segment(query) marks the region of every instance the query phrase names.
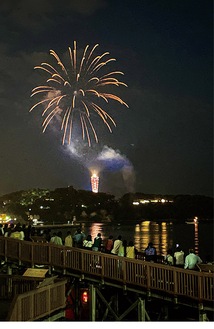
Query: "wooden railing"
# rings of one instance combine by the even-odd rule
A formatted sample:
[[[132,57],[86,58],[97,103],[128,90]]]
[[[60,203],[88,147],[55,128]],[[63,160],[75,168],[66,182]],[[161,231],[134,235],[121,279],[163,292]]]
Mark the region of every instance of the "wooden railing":
[[[73,271],[78,273],[87,274],[109,280],[120,282],[121,284],[141,287],[147,290],[155,291],[159,291],[176,296],[185,296],[197,300],[201,302],[205,301],[212,302],[214,298],[214,277],[213,273],[209,273],[190,270],[186,270],[162,264],[116,256],[98,252],[94,252],[78,248],[69,248],[64,246],[60,246],[49,243],[41,243],[22,241],[11,238],[0,237],[0,255],[7,260],[17,260],[31,265],[40,264],[52,266]]]
[[[47,286],[26,292],[16,296],[11,306],[11,311],[8,316],[7,321],[33,321],[49,315],[55,311],[61,309],[65,308],[66,303],[65,292],[65,285],[68,280],[61,280],[61,281]]]
[[[42,278],[38,278],[24,277],[20,275],[15,275],[11,276],[11,275],[2,274],[1,276],[0,274],[0,299],[12,299],[15,295],[30,291],[34,289],[38,286],[39,282],[43,281],[43,279]]]
[[[197,264],[197,266],[199,270],[199,271],[203,272],[207,272],[214,273],[214,264]]]

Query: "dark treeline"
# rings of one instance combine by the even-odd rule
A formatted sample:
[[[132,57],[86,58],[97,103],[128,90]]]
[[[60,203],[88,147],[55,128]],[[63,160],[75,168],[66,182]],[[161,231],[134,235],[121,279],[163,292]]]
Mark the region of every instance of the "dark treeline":
[[[133,206],[133,202],[132,200],[136,199],[135,194],[127,194],[122,197],[120,201],[121,207],[120,207],[123,212],[123,217],[126,217],[128,213],[133,212],[136,219],[146,218],[147,219],[173,219],[183,221],[181,220],[192,219],[196,216],[201,219],[213,219],[213,198],[209,197],[196,195],[161,196],[166,199],[169,199],[173,202],[160,203],[156,203],[140,204],[137,206]],[[154,194],[153,197],[157,197]],[[145,197],[148,195],[144,195]]]
[[[64,188],[58,188],[53,191],[46,189],[35,189],[24,191],[17,191],[0,197],[0,213],[5,214],[24,220],[37,216],[40,219],[46,222],[65,223],[71,220],[75,215],[78,220],[85,220],[102,221],[107,220],[116,221],[148,219],[167,219],[180,221],[193,218],[196,216],[200,219],[213,219],[213,198],[204,196],[194,195],[162,195],[138,193],[128,193],[116,200],[114,195],[103,193],[94,193],[90,191],[81,190],[77,190],[71,186]],[[167,202],[149,202],[144,204],[140,202],[136,205],[135,201],[145,200],[163,199]]]

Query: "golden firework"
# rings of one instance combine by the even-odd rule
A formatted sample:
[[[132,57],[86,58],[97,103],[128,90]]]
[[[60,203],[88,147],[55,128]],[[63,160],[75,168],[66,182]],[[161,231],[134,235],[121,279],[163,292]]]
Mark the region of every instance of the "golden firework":
[[[113,71],[103,74],[102,73],[103,68],[111,62],[116,60],[113,58],[109,58],[109,52],[106,52],[101,55],[95,55],[95,50],[98,46],[98,43],[89,51],[89,44],[84,49],[82,57],[78,58],[77,53],[76,41],[74,41],[74,49],[68,48],[68,57],[69,61],[68,66],[64,65],[60,58],[54,50],[50,50],[50,55],[53,56],[57,64],[57,66],[44,62],[34,68],[44,71],[48,77],[45,84],[35,87],[32,91],[31,97],[36,95],[43,97],[35,105],[31,107],[30,112],[35,108],[39,106],[43,107],[42,115],[44,119],[42,124],[44,133],[50,123],[55,117],[60,118],[61,124],[61,130],[63,131],[62,144],[71,143],[73,125],[77,118],[81,126],[82,136],[83,140],[87,139],[89,147],[91,144],[91,134],[98,143],[98,137],[93,123],[91,119],[91,114],[96,113],[112,133],[111,125],[117,126],[112,117],[107,113],[99,103],[108,103],[110,99],[128,107],[128,106],[120,97],[112,93],[106,92],[108,86],[120,87],[121,85],[127,87],[127,85],[116,78],[119,75],[123,75],[122,71]],[[77,116],[73,117],[76,112]]]

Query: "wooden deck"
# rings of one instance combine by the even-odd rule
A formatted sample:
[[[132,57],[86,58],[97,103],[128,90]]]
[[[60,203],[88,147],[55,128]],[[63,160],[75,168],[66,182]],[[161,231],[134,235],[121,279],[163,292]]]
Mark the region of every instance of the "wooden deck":
[[[86,275],[110,282],[115,282],[122,285],[135,287],[147,291],[157,291],[177,297],[184,296],[200,303],[207,302],[213,303],[214,297],[214,277],[213,273],[201,271],[186,270],[162,264],[149,262],[137,259],[132,260],[125,257],[120,257],[103,253],[90,251],[78,248],[70,248],[63,246],[59,246],[48,243],[30,242],[9,238],[0,237],[0,257],[7,261],[18,261],[33,267],[40,264],[58,268],[72,272]]]
[[[55,311],[65,308],[66,303],[65,292],[65,285],[68,280],[63,280],[38,289],[28,291],[21,294],[16,295],[13,300],[12,304],[10,308],[10,311],[7,317],[7,321],[34,321],[41,318],[49,315]]]

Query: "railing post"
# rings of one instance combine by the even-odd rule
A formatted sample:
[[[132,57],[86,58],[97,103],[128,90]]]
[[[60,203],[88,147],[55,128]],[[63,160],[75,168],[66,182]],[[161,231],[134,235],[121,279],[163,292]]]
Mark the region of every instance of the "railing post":
[[[30,302],[32,306],[30,309],[30,319],[32,322],[35,316],[35,307],[34,300],[34,296],[32,293],[30,300]]]
[[[12,268],[9,264],[7,268],[7,273],[8,275],[12,275]]]
[[[104,268],[104,256],[102,253],[100,258],[101,272],[101,277],[104,278],[105,269]]]
[[[11,298],[13,285],[12,273],[12,269],[9,265],[7,271],[9,272],[7,274],[11,276],[8,278],[8,283],[7,290],[8,296],[10,296]]]
[[[174,289],[174,295],[176,296],[178,291],[177,278],[177,270],[175,269],[173,269],[173,275]]]
[[[34,261],[34,245],[32,242],[31,249],[31,266],[33,269],[35,264]]]
[[[198,281],[198,297],[199,301],[201,301],[203,296],[202,281],[202,272],[199,272]]]
[[[67,274],[66,273],[66,258],[67,252],[64,248],[61,252],[63,253],[63,275]]]
[[[47,308],[50,315],[51,307],[51,286],[49,286],[48,293],[48,307]]]
[[[8,240],[5,239],[5,262],[7,262],[7,244]]]
[[[146,277],[147,285],[147,290],[150,291],[151,287],[151,274],[150,265],[147,264],[146,266],[147,278]]]
[[[149,302],[151,299],[151,289],[150,291],[151,287],[151,272],[150,267],[147,263],[146,268],[146,280],[147,294],[147,298]]]
[[[92,283],[90,286],[90,315],[91,321],[96,321],[96,289]]]
[[[75,284],[75,320],[78,321],[80,320],[79,310],[80,296],[79,286],[79,282]]]
[[[50,265],[49,271],[50,273],[51,274],[54,267],[52,265],[52,245],[54,244],[49,243],[48,250],[48,261]]]
[[[198,307],[199,311],[199,321],[202,322],[207,321],[207,316],[205,312],[204,311],[203,303],[199,303],[199,309]]]
[[[140,298],[138,298],[138,321],[145,321],[145,300],[143,300]]]
[[[18,255],[19,259],[18,262],[19,266],[22,264],[21,259],[21,241],[19,241],[18,246]]]
[[[22,321],[22,311],[21,302],[22,302],[21,298],[18,297],[17,302],[17,321]]]
[[[126,283],[127,275],[126,270],[127,268],[126,264],[127,266],[127,262],[125,260],[123,256],[122,263],[122,268],[123,282]]]
[[[51,243],[49,243],[48,248],[48,263],[51,264]]]
[[[84,261],[85,253],[82,252],[80,248],[80,253],[79,251],[80,255],[80,264],[79,264],[81,267],[81,271],[85,270],[84,269]]]

